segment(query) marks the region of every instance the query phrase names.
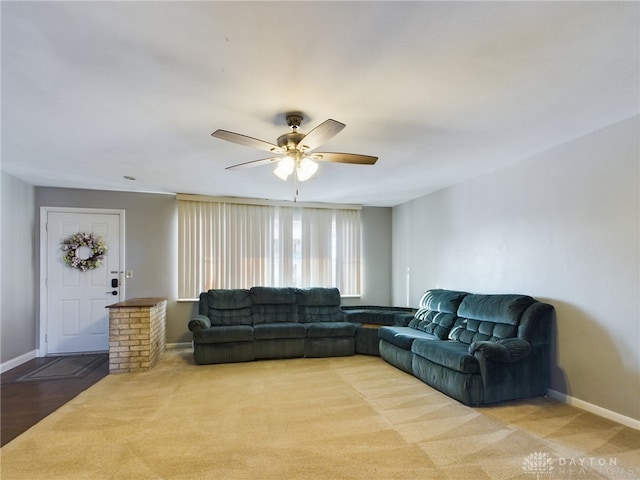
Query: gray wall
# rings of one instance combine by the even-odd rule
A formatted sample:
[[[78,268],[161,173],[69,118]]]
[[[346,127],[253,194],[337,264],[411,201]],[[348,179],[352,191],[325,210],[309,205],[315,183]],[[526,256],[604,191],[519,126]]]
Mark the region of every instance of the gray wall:
[[[177,204],[174,195],[167,195],[40,187],[35,188],[3,173],[3,196],[2,223],[3,231],[2,258],[7,260],[6,268],[3,260],[3,281],[16,288],[2,288],[2,346],[11,346],[2,350],[2,363],[37,349],[39,286],[39,211],[41,206],[59,207],[122,209],[126,210],[125,241],[126,269],[135,271],[133,278],[126,280],[126,298],[160,296],[168,297],[167,327],[167,343],[186,343],[192,341],[186,325],[198,306],[191,302],[177,302]],[[362,298],[345,298],[344,305],[370,303],[388,305],[391,297],[391,208],[364,208],[362,213],[364,238],[363,253],[364,284]],[[12,202],[5,202],[5,197],[11,198]],[[5,244],[5,231],[9,239]]]
[[[345,305],[374,305],[391,306],[391,271],[392,263],[391,258],[392,236],[391,232],[392,208],[364,207],[361,214],[362,222],[362,236],[363,240],[362,251],[363,260],[362,273],[363,289],[361,298],[346,298],[341,302]]]
[[[125,210],[125,268],[133,271],[133,278],[126,280],[126,298],[145,297],[168,297],[167,324],[167,341],[171,343],[191,341],[185,335],[186,323],[182,321],[182,312],[185,308],[176,303],[177,293],[176,279],[177,275],[177,213],[175,197],[171,195],[56,188],[48,188],[36,187],[36,207],[38,217],[40,207],[63,207],[121,209]],[[39,246],[39,230],[36,237]]]
[[[36,274],[35,241],[36,220],[35,211],[34,188],[29,184],[2,172],[1,179],[1,254],[0,260],[2,275],[1,281],[0,334],[0,364],[27,354],[35,355],[36,343],[36,306],[34,302],[34,294],[38,281]]]
[[[639,118],[635,117],[555,147],[508,167],[395,207],[393,213],[393,299],[397,305],[408,302],[414,306],[425,289],[438,287],[464,290],[479,293],[526,293],[556,306],[557,319],[553,334],[552,389],[588,403],[636,419],[640,419],[640,393],[639,220]]]

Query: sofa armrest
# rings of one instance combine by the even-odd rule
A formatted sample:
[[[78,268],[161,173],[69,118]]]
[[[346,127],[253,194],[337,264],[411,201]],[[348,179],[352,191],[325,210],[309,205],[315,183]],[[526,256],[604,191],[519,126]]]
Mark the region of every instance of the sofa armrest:
[[[531,345],[524,340],[517,338],[510,338],[501,340],[497,342],[487,341],[481,341],[473,342],[469,347],[469,352],[472,356],[477,352],[481,352],[485,357],[493,361],[501,363],[511,363],[519,361],[530,353],[531,349]]]
[[[211,321],[207,316],[198,314],[194,316],[192,320],[188,323],[188,327],[190,331],[204,330],[211,327]]]

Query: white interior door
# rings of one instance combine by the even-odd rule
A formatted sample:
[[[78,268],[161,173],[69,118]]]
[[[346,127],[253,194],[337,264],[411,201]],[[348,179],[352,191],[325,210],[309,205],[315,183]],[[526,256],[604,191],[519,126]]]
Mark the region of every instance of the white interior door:
[[[47,263],[45,283],[46,289],[46,333],[44,337],[47,353],[54,354],[105,351],[109,350],[109,321],[107,305],[117,303],[121,299],[120,250],[120,214],[62,212],[48,211],[46,223],[46,241]],[[108,248],[102,260],[102,265],[94,269],[83,271],[65,264],[63,260],[64,253],[61,249],[63,240],[79,232],[90,233],[102,237]],[[78,249],[79,256],[87,255],[86,249]]]

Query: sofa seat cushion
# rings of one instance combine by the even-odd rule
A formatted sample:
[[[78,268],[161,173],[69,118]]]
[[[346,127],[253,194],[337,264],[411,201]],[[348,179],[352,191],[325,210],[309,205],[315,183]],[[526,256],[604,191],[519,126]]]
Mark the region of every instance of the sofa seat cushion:
[[[378,331],[379,340],[381,339],[404,350],[410,351],[414,340],[419,339],[424,339],[428,341],[439,339],[435,335],[409,327],[393,326],[382,326]]]
[[[432,340],[416,339],[413,343],[411,349],[414,354],[422,357],[434,363],[458,372],[472,374],[479,373],[479,364],[477,359],[469,353],[469,346],[461,342],[445,340]]]
[[[308,338],[339,337],[355,337],[356,325],[348,322],[316,322],[305,324],[307,330],[306,334]]]
[[[228,326],[218,326],[196,331],[193,332],[193,341],[196,343],[224,343],[250,341],[254,341],[254,331],[253,327],[246,325],[232,325]]]
[[[255,336],[255,340],[274,339],[304,338],[306,334],[305,326],[299,323],[283,322],[278,322],[276,323],[263,323],[254,325]]]

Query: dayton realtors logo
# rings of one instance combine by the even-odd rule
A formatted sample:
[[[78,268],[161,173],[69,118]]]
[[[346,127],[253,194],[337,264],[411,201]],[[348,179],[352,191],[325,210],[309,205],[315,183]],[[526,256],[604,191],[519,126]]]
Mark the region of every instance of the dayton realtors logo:
[[[523,461],[522,469],[526,474],[536,475],[536,480],[544,480],[546,475],[548,480],[552,477],[561,478],[593,478],[593,474],[600,475],[615,476],[615,478],[624,479],[640,479],[640,467],[636,468],[631,468],[618,465],[617,458],[613,457],[608,458],[602,457],[586,457],[564,458],[566,457],[554,458],[546,452],[533,452],[526,457]]]
[[[536,475],[536,480],[540,480],[541,475],[549,475],[554,470],[553,461],[547,453],[541,452],[533,452],[524,459],[522,468],[525,473]]]

